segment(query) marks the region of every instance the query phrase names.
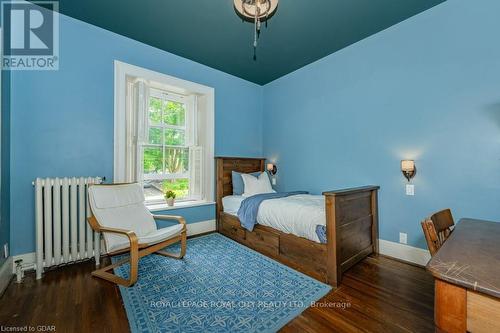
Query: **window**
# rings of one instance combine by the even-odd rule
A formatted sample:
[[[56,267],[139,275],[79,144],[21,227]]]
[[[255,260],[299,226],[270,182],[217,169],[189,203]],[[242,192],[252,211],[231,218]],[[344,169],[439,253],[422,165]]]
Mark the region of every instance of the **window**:
[[[143,176],[146,198],[150,201],[163,201],[163,193],[169,190],[175,192],[177,200],[187,200],[200,199],[200,194],[194,183],[196,175],[192,168],[201,161],[193,161],[194,152],[201,152],[202,148],[197,145],[196,115],[195,96],[184,96],[152,88],[149,96],[147,142],[142,148]]]
[[[144,186],[144,191],[147,203],[155,205],[165,203],[164,195],[166,191],[173,191],[176,195],[176,202],[186,202],[213,201],[213,129],[213,116],[214,94],[211,88],[119,62],[115,62],[115,155],[114,182],[141,182]]]

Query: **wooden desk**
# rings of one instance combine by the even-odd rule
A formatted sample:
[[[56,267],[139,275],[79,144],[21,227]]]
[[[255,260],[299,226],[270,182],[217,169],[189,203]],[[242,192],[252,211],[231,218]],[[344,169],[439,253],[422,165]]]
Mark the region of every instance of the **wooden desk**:
[[[456,226],[451,235],[428,264],[427,268],[435,278],[435,325],[444,332],[500,332],[500,223],[462,218]]]

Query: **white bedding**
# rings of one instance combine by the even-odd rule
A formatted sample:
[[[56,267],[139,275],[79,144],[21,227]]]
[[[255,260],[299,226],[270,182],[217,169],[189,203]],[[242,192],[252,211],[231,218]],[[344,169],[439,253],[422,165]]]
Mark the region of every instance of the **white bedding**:
[[[237,213],[242,202],[242,201],[246,198],[241,195],[230,195],[232,196],[227,196],[222,198],[223,208],[224,212],[229,213],[227,214],[237,215]]]
[[[266,200],[262,202],[259,208],[257,218],[257,223],[263,225],[268,226],[286,233],[288,233],[320,243],[320,241],[316,233],[316,225],[326,225],[325,205],[324,196],[318,195],[301,194],[283,198]],[[228,196],[223,198],[223,202],[224,212],[231,214],[236,215],[241,203],[246,198],[242,196]]]

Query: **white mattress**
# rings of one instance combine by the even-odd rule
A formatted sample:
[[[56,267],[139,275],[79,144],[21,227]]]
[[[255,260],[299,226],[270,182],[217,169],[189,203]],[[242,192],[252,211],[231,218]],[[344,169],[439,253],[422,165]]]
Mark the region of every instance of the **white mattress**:
[[[318,195],[301,194],[283,198],[273,199],[263,201],[260,206],[257,217],[257,223],[263,225],[268,226],[286,233],[288,233],[320,243],[320,241],[316,233],[316,225],[326,225],[325,203],[324,196]],[[242,196],[228,196],[223,198],[223,204],[224,212],[234,215],[236,215],[241,203],[245,198]]]
[[[229,213],[227,214],[237,215],[237,213],[242,202],[242,201],[246,198],[242,196],[232,195],[231,196],[227,196],[222,198],[223,208],[224,212]]]

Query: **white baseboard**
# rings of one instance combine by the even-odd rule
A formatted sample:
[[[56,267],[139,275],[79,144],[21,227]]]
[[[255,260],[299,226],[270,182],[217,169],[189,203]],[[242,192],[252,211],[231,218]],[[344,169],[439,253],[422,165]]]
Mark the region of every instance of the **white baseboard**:
[[[216,230],[216,220],[214,219],[215,220],[210,220],[199,222],[187,224],[187,235],[189,236],[211,232]]]
[[[1,267],[0,270],[0,295],[2,295],[5,289],[8,285],[13,275],[10,269],[11,268],[13,259],[10,255]]]
[[[379,252],[384,255],[410,262],[423,266],[427,264],[431,257],[429,251],[419,248],[414,247],[407,245],[389,241],[385,240],[379,239]]]
[[[209,220],[187,224],[187,235],[190,236],[211,232],[216,230],[216,220]],[[19,259],[23,259],[23,265],[30,264],[36,264],[36,255],[35,251],[30,253],[26,253],[12,257],[9,257],[13,259],[11,261],[12,273],[15,274],[15,261]]]

